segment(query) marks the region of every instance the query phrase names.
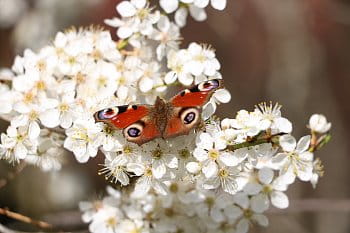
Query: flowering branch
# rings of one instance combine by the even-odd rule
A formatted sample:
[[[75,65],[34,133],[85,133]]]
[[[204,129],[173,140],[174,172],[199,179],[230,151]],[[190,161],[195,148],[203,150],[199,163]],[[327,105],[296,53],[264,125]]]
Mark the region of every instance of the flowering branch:
[[[218,11],[226,7],[226,0],[195,1],[191,0],[159,0],[160,10],[145,0],[123,0],[116,8],[121,18],[106,19],[105,23],[115,28],[119,41],[113,41],[110,33],[100,28],[73,29],[57,33],[53,42],[36,53],[30,50],[25,51],[23,57],[16,57],[12,70],[5,75],[11,83],[0,83],[0,116],[11,123],[6,132],[1,134],[0,158],[13,163],[21,161],[38,166],[45,171],[59,170],[62,165],[63,148],[72,152],[79,163],[86,163],[101,150],[105,159],[100,173],[113,182],[130,187],[119,191],[107,186],[107,196],[100,200],[80,203],[83,221],[89,224],[89,232],[142,232],[146,233],[161,232],[222,232],[247,233],[252,223],[264,226],[268,226],[268,218],[263,214],[272,206],[283,210],[289,206],[289,199],[285,193],[290,185],[298,180],[311,183],[315,187],[323,172],[322,161],[313,154],[330,140],[329,132],[331,125],[322,114],[311,115],[308,127],[312,132],[298,140],[292,135],[292,123],[282,115],[280,105],[261,103],[251,111],[239,110],[234,118],[217,119],[213,117],[218,104],[230,102],[231,94],[224,88],[218,88],[204,106],[197,106],[198,115],[207,122],[195,132],[167,139],[157,138],[141,145],[133,143],[119,131],[101,122],[95,122],[93,115],[104,108],[117,109],[127,113],[125,106],[131,104],[133,110],[138,109],[140,105],[146,109],[159,97],[165,96],[174,85],[194,86],[200,91],[213,80],[223,79],[220,70],[221,66],[212,47],[192,42],[185,48],[181,48],[181,28],[185,26],[188,14],[200,22],[206,19],[205,9],[209,4]],[[146,127],[156,123],[151,115],[139,116],[136,110],[123,124],[134,119],[144,121]],[[183,119],[174,114],[180,131],[187,127],[188,119]],[[137,181],[134,186],[129,185],[132,179]],[[126,126],[139,125],[137,121]]]
[[[20,221],[23,222],[37,226],[41,228],[48,229],[52,228],[52,225],[46,222],[42,221],[35,220],[31,218],[18,213],[13,212],[3,208],[0,208],[0,214]]]

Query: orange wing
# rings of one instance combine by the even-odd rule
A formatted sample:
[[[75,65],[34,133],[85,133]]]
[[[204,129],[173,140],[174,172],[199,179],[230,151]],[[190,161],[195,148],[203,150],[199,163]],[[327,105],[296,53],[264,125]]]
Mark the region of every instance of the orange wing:
[[[170,101],[174,107],[184,107],[195,106],[200,107],[207,103],[212,95],[217,89],[222,88],[222,80],[216,79],[212,79],[214,80],[209,80],[198,84],[189,89],[184,90],[178,94],[173,97]]]
[[[222,88],[222,80],[215,79],[203,82],[189,89],[187,89],[174,96],[170,101],[173,107],[173,114],[169,118],[164,132],[163,133],[163,138],[168,138],[177,136],[187,134],[201,122],[201,116],[202,106],[207,103],[212,95],[217,89]]]
[[[106,123],[111,126],[118,129],[123,129],[124,136],[128,141],[133,142],[140,145],[153,139],[161,136],[161,135],[153,119],[149,115],[151,111],[152,106],[146,105],[124,105],[122,106],[118,106],[101,110],[95,113],[94,117],[97,122],[102,122]]]

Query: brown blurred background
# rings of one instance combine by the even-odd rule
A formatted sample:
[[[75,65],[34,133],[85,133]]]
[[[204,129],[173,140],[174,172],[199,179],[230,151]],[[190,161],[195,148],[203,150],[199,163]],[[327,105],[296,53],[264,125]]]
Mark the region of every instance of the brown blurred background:
[[[189,18],[188,25],[183,29],[184,47],[191,41],[207,43],[213,46],[222,65],[221,69],[227,88],[232,92],[232,103],[220,106],[219,116],[234,117],[236,111],[243,108],[252,110],[255,104],[265,101],[278,102],[283,105],[282,113],[294,123],[294,135],[300,137],[307,133],[305,126],[310,115],[314,113],[324,113],[333,125],[333,141],[317,154],[322,159],[326,171],[316,190],[312,189],[311,185],[298,182],[290,187],[288,194],[291,200],[291,208],[283,211],[273,211],[269,214],[270,226],[266,229],[255,227],[249,232],[290,233],[350,233],[350,144],[348,143],[350,135],[350,103],[350,2],[338,0],[272,0],[268,1],[254,0],[228,0],[228,5],[224,12],[208,10],[208,20],[203,23],[196,22]],[[101,156],[89,161],[88,165],[76,163],[71,156],[61,172],[53,173],[44,173],[34,168],[26,168],[4,188],[0,190],[0,207],[7,207],[18,212],[35,217],[48,219],[60,223],[66,222],[68,228],[74,229],[74,223],[68,223],[80,218],[75,211],[79,200],[92,199],[102,194],[106,183],[104,178],[96,175]],[[115,16],[115,7],[117,0],[61,0],[57,6],[54,0],[43,0],[41,5],[34,0],[27,3],[17,22],[9,26],[0,26],[0,67],[11,67],[15,54],[21,54],[24,47],[38,48],[54,37],[55,32],[73,25],[77,26],[95,24],[103,25],[103,19]],[[0,178],[5,176],[14,169],[4,162],[0,162]],[[0,217],[0,222],[24,229],[28,229],[28,225],[22,225],[7,218]],[[69,213],[74,217],[64,220],[64,214],[52,217],[52,213]],[[37,25],[36,29],[27,28],[31,19]],[[6,129],[6,122],[0,121],[0,133]],[[19,28],[21,21],[25,26]],[[40,34],[46,35],[39,40]],[[110,28],[113,35],[115,30]]]

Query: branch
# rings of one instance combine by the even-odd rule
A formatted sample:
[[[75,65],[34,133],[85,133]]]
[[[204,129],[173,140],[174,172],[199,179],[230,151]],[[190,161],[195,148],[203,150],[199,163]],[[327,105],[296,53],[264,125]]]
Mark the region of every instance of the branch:
[[[0,214],[4,215],[11,218],[15,219],[19,221],[31,224],[37,226],[41,228],[49,229],[52,228],[52,225],[46,222],[42,221],[35,220],[21,214],[10,211],[6,209],[0,208]]]
[[[259,135],[253,138],[248,138],[246,142],[241,143],[232,145],[228,145],[227,148],[228,150],[232,151],[243,148],[248,147],[254,146],[266,143],[272,143],[273,145],[277,145],[279,140],[279,137],[285,134],[286,133],[281,133],[273,135],[272,135],[267,132],[268,133],[264,133],[261,137],[261,135]]]

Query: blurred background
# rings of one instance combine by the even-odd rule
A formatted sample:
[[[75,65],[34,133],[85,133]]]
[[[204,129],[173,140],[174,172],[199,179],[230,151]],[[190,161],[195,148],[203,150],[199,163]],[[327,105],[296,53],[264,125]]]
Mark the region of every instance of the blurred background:
[[[269,212],[270,225],[267,229],[255,227],[249,232],[290,233],[350,233],[350,227],[350,130],[350,3],[342,0],[271,0],[267,1],[255,0],[228,0],[227,8],[222,12],[209,9],[207,22],[199,23],[189,18],[188,24],[182,31],[185,47],[192,41],[211,44],[216,50],[216,54],[222,65],[221,71],[225,80],[225,85],[232,93],[232,102],[219,107],[219,117],[234,117],[236,112],[242,108],[252,110],[255,104],[265,101],[277,102],[283,105],[282,114],[293,122],[295,136],[300,137],[308,132],[305,127],[311,114],[323,112],[332,123],[332,141],[317,154],[323,161],[325,168],[325,174],[314,191],[309,183],[305,184],[298,182],[289,188],[288,195],[291,199],[290,208],[282,211],[273,211]],[[81,227],[77,210],[77,203],[81,200],[91,200],[102,195],[107,183],[104,178],[96,175],[102,161],[101,155],[85,164],[78,164],[72,156],[66,156],[67,162],[60,172],[46,173],[32,167],[26,167],[19,175],[15,176],[5,188],[0,189],[0,207],[8,207],[12,210],[36,218],[44,219],[54,224],[60,224],[66,229],[75,229]],[[56,32],[73,26],[103,25],[103,19],[116,16],[115,7],[117,0],[0,0],[0,67],[11,67],[15,55],[22,54],[24,48],[37,49],[46,44],[53,38]],[[12,166],[0,160],[0,178],[16,172]],[[0,216],[0,222],[19,229],[28,229],[28,225],[24,225],[10,219]],[[4,132],[8,124],[4,121],[0,121],[0,132]],[[115,36],[115,29],[105,27],[111,30]]]

